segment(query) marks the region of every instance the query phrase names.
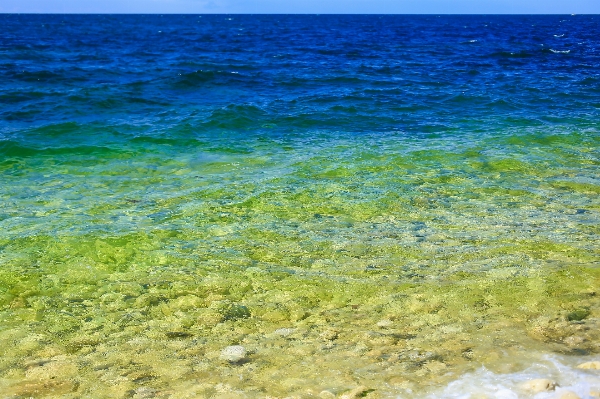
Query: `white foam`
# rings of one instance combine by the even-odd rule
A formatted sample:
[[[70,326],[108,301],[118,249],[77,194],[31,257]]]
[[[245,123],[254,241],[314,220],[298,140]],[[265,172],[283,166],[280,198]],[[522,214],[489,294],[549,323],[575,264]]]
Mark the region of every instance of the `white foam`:
[[[575,368],[578,364],[595,359],[562,357],[554,355],[543,355],[539,360],[523,371],[505,374],[495,373],[483,367],[472,373],[466,374],[439,390],[434,391],[422,397],[430,399],[472,399],[476,398],[499,399],[551,399],[560,398],[565,391],[572,391],[582,399],[598,399],[591,394],[600,391],[600,373],[596,370],[585,370]],[[549,379],[557,383],[557,387],[555,391],[544,392],[533,394],[523,390],[520,386],[525,382],[540,378]]]
[[[570,53],[570,50],[558,50],[550,49],[551,52],[556,53],[566,54]]]

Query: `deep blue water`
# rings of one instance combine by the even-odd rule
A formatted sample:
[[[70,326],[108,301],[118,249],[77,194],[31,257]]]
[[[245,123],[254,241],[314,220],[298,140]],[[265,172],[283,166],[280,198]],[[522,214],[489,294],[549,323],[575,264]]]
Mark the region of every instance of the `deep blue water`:
[[[0,44],[1,132],[19,142],[23,131],[34,126],[70,123],[93,126],[111,126],[127,135],[171,135],[177,132],[186,138],[217,131],[287,134],[319,131],[372,132],[401,131],[417,134],[434,132],[491,131],[508,126],[553,126],[557,125],[596,126],[600,103],[600,21],[597,16],[473,16],[201,15],[1,15]]]

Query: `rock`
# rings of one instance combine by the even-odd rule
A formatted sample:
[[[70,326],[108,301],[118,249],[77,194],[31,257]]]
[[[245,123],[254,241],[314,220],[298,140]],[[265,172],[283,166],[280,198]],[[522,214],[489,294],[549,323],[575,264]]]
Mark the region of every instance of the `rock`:
[[[586,309],[578,309],[569,313],[567,316],[567,320],[570,321],[579,321],[583,320],[589,316],[590,315],[590,311]]]
[[[326,340],[328,340],[332,341],[338,338],[339,334],[339,331],[335,329],[331,328],[329,328],[320,334],[320,337]]]
[[[280,309],[276,309],[267,312],[262,315],[261,318],[266,321],[273,322],[280,322],[288,320],[290,316],[289,313],[284,310]]]
[[[199,308],[204,307],[204,301],[198,297],[194,295],[185,295],[173,300],[169,303],[169,307],[175,311],[179,310],[180,311],[186,311],[193,310]]]
[[[388,328],[392,326],[393,324],[393,322],[392,321],[388,319],[386,319],[379,321],[376,325],[380,328]]]
[[[561,391],[557,396],[557,399],[581,399],[577,394],[573,392],[568,390],[563,390],[565,391]]]
[[[231,363],[238,363],[242,361],[246,358],[246,350],[243,346],[239,345],[235,345],[226,347],[222,350],[220,355],[220,359],[227,361]]]
[[[227,320],[236,320],[250,318],[251,314],[250,310],[245,306],[237,304],[232,304],[226,308],[223,314],[226,321]]]
[[[208,327],[213,327],[220,323],[224,320],[224,316],[216,310],[212,309],[202,309],[198,312],[200,313],[199,317],[197,321],[200,325]]]
[[[360,387],[355,388],[349,392],[344,394],[340,396],[340,399],[355,399],[363,396],[369,390],[367,387],[363,386],[358,386]]]
[[[146,399],[155,397],[158,391],[155,389],[147,387],[141,387],[134,390],[135,394],[133,395],[133,399]]]
[[[600,370],[600,361],[589,361],[591,362],[586,362],[578,365],[577,368],[582,369]]]
[[[600,391],[590,391],[590,396],[594,398],[600,398]]]
[[[291,328],[281,328],[274,331],[274,334],[277,335],[284,337],[286,337],[294,333],[295,329]]]
[[[155,378],[156,378],[156,374],[150,369],[145,369],[147,370],[137,370],[127,374],[127,378],[131,381],[137,384],[139,384],[143,382],[149,381]]]
[[[291,309],[290,312],[290,320],[295,321],[300,321],[305,319],[310,316],[310,313],[306,311],[303,309]]]
[[[557,385],[554,381],[547,379],[535,379],[524,382],[519,386],[523,389],[535,393],[553,391]]]
[[[424,367],[431,372],[435,374],[439,374],[443,372],[447,367],[448,366],[444,363],[439,361],[433,360],[434,361],[429,361],[425,363]]]
[[[434,360],[439,356],[432,352],[424,352],[417,350],[413,350],[409,352],[403,357],[407,357],[410,360],[416,362],[425,362],[429,361]]]

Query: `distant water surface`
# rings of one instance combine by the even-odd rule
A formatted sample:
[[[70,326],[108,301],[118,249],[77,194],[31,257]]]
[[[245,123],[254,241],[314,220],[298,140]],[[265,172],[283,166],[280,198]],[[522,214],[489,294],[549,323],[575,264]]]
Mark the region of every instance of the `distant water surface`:
[[[518,386],[528,378],[552,378],[584,399],[600,388],[597,372],[575,368],[582,362],[600,360],[600,17],[592,15],[515,16],[157,15],[18,15],[0,14],[0,386],[3,398],[213,398],[334,397],[363,385],[366,398],[472,397],[534,397]],[[222,354],[225,347],[241,344],[246,352],[238,361]]]

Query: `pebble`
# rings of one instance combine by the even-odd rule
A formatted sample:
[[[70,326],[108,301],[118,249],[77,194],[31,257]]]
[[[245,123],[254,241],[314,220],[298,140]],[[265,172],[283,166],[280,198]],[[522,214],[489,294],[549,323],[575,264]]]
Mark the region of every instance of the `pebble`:
[[[340,396],[340,399],[355,399],[361,397],[367,390],[368,392],[368,388],[364,386],[360,386],[356,388],[355,388],[349,392],[344,394]]]
[[[582,369],[600,370],[600,361],[589,361],[591,362],[586,362],[578,365],[577,368]]]
[[[234,345],[226,347],[222,350],[220,355],[220,359],[225,360],[231,363],[237,363],[245,359],[247,351],[243,346],[239,345]]]
[[[294,333],[295,329],[291,328],[281,328],[274,331],[274,334],[284,337],[286,337]]]
[[[133,396],[134,399],[145,399],[152,398],[157,395],[156,394],[158,391],[155,389],[147,387],[142,387],[135,389],[135,393]]]
[[[534,379],[525,382],[520,385],[522,389],[535,393],[543,392],[548,391],[553,391],[556,387],[557,384],[553,381],[548,379]]]
[[[385,319],[377,322],[377,327],[382,328],[387,328],[392,326],[392,324],[394,324],[391,320]]]

